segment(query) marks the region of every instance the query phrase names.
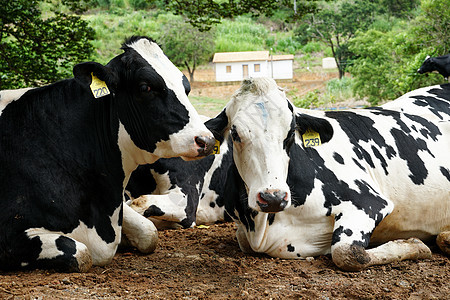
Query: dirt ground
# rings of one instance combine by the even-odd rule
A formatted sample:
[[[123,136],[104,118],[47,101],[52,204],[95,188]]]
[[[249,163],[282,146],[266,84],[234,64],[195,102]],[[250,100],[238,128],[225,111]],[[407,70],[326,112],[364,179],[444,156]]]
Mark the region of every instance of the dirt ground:
[[[160,231],[159,235],[160,239],[159,246],[153,254],[142,255],[131,249],[119,251],[112,263],[104,267],[93,267],[89,272],[81,274],[56,273],[51,271],[29,271],[0,274],[0,299],[194,299],[450,299],[450,260],[433,247],[433,258],[421,261],[406,261],[385,266],[372,267],[365,271],[350,273],[338,270],[333,264],[329,256],[322,256],[310,261],[274,259],[264,255],[253,256],[244,254],[240,251],[235,235],[235,225],[231,223],[213,225],[207,228],[200,228]]]
[[[103,267],[93,267],[89,272],[81,274],[68,274],[41,270],[0,273],[0,299],[262,299],[450,299],[450,259],[442,255],[436,247],[432,245],[433,255],[431,259],[420,261],[406,261],[384,266],[372,267],[365,271],[350,273],[341,271],[335,267],[329,255],[318,257],[313,260],[290,260],[276,259],[263,255],[247,255],[241,252],[235,236],[235,226],[232,222],[201,228],[159,231],[159,244],[155,252],[149,255],[141,255],[133,249],[122,249],[115,257],[112,263]],[[212,74],[210,69],[199,73],[198,82],[193,85],[193,94],[222,96],[227,100],[239,85],[228,85],[216,86],[203,82],[209,80]],[[281,83],[288,87],[296,87],[301,93],[324,85],[324,81],[336,75],[330,74],[311,75],[306,77],[298,76],[293,82]]]

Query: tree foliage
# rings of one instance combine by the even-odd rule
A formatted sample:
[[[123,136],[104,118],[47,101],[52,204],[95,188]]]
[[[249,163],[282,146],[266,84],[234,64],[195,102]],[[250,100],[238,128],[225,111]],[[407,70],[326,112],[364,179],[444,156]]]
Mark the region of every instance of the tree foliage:
[[[346,60],[349,55],[346,44],[355,34],[359,30],[365,30],[370,26],[374,19],[375,4],[371,1],[357,0],[340,0],[327,3],[322,3],[318,13],[310,14],[303,19],[303,27],[306,28],[310,38],[314,38],[324,42],[330,47],[339,70],[339,77],[342,78],[344,74],[346,66]]]
[[[48,83],[71,76],[71,66],[90,57],[93,49],[89,41],[94,38],[94,31],[79,16],[69,15],[55,10],[53,15],[45,18],[43,17],[39,8],[39,1],[33,0],[16,0],[14,1],[5,1],[0,7],[0,89],[16,88],[28,86],[36,86]],[[68,5],[71,10],[79,12],[83,11],[82,1],[66,0],[62,3]]]
[[[174,18],[170,18],[167,22],[162,25],[162,33],[159,41],[163,48],[165,53],[172,62],[177,66],[184,67],[188,70],[190,82],[194,82],[194,73],[198,65],[208,62],[214,52],[214,32],[211,30],[202,32],[197,28],[185,23],[181,17]]]
[[[354,86],[355,92],[362,97],[367,97],[370,102],[375,105],[384,100],[392,100],[411,90],[421,87],[436,84],[443,83],[443,77],[437,74],[423,75],[416,73],[427,55],[437,56],[447,54],[450,48],[450,16],[450,8],[445,4],[448,0],[423,0],[421,6],[421,12],[413,21],[405,22],[402,27],[386,32],[381,32],[376,30],[360,31],[356,37],[349,42],[350,51],[357,57],[349,71],[355,79]]]
[[[288,9],[293,12],[290,17],[292,19],[299,18],[305,14],[315,11],[317,7],[317,1],[313,0],[297,0],[295,11],[293,2],[289,0],[282,0],[278,1],[268,0],[225,0],[221,1],[209,0],[164,0],[166,4],[166,8],[176,14],[186,17],[189,23],[196,27],[201,31],[205,31],[211,29],[214,24],[220,23],[223,18],[230,18],[245,14],[250,14],[253,16],[257,16],[261,15],[272,16],[275,12],[281,8]]]

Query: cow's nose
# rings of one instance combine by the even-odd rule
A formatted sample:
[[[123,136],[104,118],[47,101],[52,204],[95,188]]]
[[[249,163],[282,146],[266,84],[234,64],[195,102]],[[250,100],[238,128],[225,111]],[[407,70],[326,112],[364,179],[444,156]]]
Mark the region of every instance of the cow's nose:
[[[196,136],[195,138],[195,142],[198,147],[197,152],[198,152],[198,156],[205,156],[211,154],[213,150],[215,143],[215,138],[210,136]]]
[[[273,191],[259,192],[257,202],[263,212],[278,212],[283,210],[287,206],[288,202],[287,200],[288,196],[287,192],[283,192],[279,190],[278,190]]]

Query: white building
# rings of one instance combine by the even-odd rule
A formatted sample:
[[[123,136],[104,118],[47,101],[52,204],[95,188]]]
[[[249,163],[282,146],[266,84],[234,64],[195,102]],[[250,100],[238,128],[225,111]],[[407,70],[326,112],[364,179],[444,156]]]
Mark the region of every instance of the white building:
[[[215,53],[213,60],[215,68],[216,81],[224,82],[229,81],[240,81],[246,78],[263,77],[271,77],[275,79],[293,79],[293,55],[270,55],[268,51],[249,51],[247,52],[229,52]]]

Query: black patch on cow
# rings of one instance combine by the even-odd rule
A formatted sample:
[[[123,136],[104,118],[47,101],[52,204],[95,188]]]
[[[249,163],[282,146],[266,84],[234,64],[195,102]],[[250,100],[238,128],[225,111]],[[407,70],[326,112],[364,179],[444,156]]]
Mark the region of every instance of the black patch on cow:
[[[341,236],[344,232],[344,227],[342,226],[340,226],[334,230],[332,237],[331,245],[335,245],[336,243],[340,242],[341,238]]]
[[[226,153],[222,152],[222,158],[220,166],[214,171],[211,177],[210,183],[208,188],[214,191],[218,196],[216,203],[219,207],[223,207],[225,205],[224,200],[224,194],[228,191],[225,188],[225,182],[227,181],[228,169],[232,166],[233,162],[233,144],[229,136],[227,143],[228,149]]]
[[[216,204],[215,202],[210,202],[209,205],[211,208],[215,208]]]
[[[442,134],[437,126],[426,119],[422,117],[409,114],[405,114],[406,117],[420,125],[421,127],[420,131],[423,136],[428,139],[429,138],[433,139],[433,141],[437,141],[437,136]]]
[[[275,219],[276,215],[275,213],[269,213],[268,216],[269,226],[272,225]]]
[[[287,100],[286,99],[288,106],[289,109],[293,114],[294,110],[294,109],[291,103]]]
[[[290,128],[285,139],[283,141],[283,148],[288,154],[295,140],[295,130],[296,124],[295,119],[293,116],[290,126]]]
[[[423,151],[428,150],[425,141],[419,139],[415,139],[409,135],[406,134],[402,131],[394,128],[390,130],[395,140],[397,148],[399,152],[399,156],[406,161],[409,169],[411,173],[409,176],[414,184],[418,185],[423,184],[428,175],[428,171],[423,161],[418,154],[419,150]]]
[[[382,136],[374,126],[375,122],[371,118],[356,114],[355,112],[345,111],[333,111],[331,112],[325,112],[326,116],[335,119],[339,122],[339,125],[349,138],[349,139],[353,146],[353,150],[360,160],[364,159],[368,165],[370,165],[373,169],[374,165],[373,160],[370,154],[362,147],[361,142],[368,142],[373,141],[380,149],[384,149],[388,158],[393,157],[396,153],[392,146],[386,144],[384,137]],[[375,114],[379,114],[382,109],[374,108],[369,109]],[[360,163],[356,163],[360,168],[364,170]]]
[[[155,190],[157,185],[155,180],[151,172],[152,165],[139,165],[132,173],[129,180],[126,188],[129,192],[133,198],[137,198],[143,195],[148,195],[152,194]]]
[[[295,251],[295,247],[290,244],[288,245],[287,246],[287,251],[290,252],[294,252]]]
[[[211,119],[206,122],[205,121],[205,126],[211,131],[216,139],[217,140],[221,143],[223,143],[225,134],[225,131],[228,127],[228,118],[226,114],[226,109],[223,109],[216,117]]]
[[[154,205],[151,205],[145,210],[143,215],[146,217],[159,216],[163,216],[165,213],[158,207]]]
[[[342,156],[336,152],[334,152],[333,154],[333,158],[336,159],[334,160],[340,164],[344,165],[344,160]]]
[[[387,175],[389,174],[387,168],[388,165],[385,159],[379,151],[375,146],[372,146],[371,148],[373,153],[378,160],[379,160],[382,167],[384,171],[385,175]]]
[[[441,173],[446,177],[449,182],[450,180],[450,174],[449,170],[444,167],[441,166],[440,169]]]
[[[359,161],[354,158],[352,158],[353,162],[362,170],[366,172],[367,170],[361,165]]]
[[[375,166],[370,155],[364,148],[360,147],[353,147],[353,150],[354,152],[357,156],[359,160],[364,160],[368,163],[370,167],[375,168]]]
[[[244,182],[240,176],[235,164],[232,164],[227,172],[227,177],[225,185],[225,191],[228,191],[224,195],[225,210],[233,219],[238,220],[243,224],[248,231],[255,231],[255,224],[253,219],[258,215],[257,211],[251,209],[248,205],[248,198],[245,187]]]
[[[336,215],[335,216],[335,221],[338,221],[343,215],[344,214],[340,213]]]
[[[440,85],[440,89],[432,89],[428,91],[429,93],[433,94],[442,99],[444,99],[448,101],[450,101],[450,83],[448,83]],[[444,111],[448,111],[448,107],[445,108],[444,105],[441,110]]]
[[[236,142],[240,143],[241,141],[241,139],[236,129],[236,127],[234,124],[231,128],[231,132],[230,130],[231,136],[233,141]]]
[[[186,95],[190,95],[189,94],[191,90],[191,86],[186,76],[184,74],[182,77],[183,79],[182,78],[183,87],[184,85]]]

